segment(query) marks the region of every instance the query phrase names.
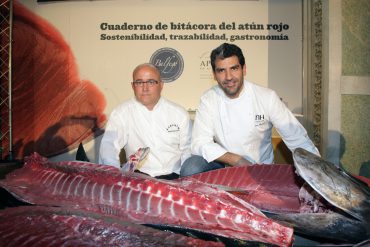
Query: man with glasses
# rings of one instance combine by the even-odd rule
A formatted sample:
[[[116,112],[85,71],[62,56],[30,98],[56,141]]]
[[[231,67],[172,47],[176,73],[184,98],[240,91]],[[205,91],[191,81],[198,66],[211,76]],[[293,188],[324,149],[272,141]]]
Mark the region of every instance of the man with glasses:
[[[245,59],[240,48],[236,45],[224,43],[211,52],[211,64],[214,77],[218,84],[210,89],[202,96],[195,117],[191,145],[191,149],[194,156],[185,161],[181,169],[180,176],[186,176],[228,166],[233,166],[253,164],[270,164],[274,162],[272,139],[272,127],[274,126],[281,136],[288,148],[292,151],[296,148],[301,147],[319,156],[319,152],[307,135],[306,131],[273,90],[254,84],[243,79],[246,73]]]
[[[188,112],[182,107],[162,97],[161,92],[164,84],[161,80],[159,71],[154,65],[147,63],[136,66],[133,72],[133,80],[131,84],[135,97],[124,102],[114,109],[109,118],[101,143],[99,157],[99,163],[120,167],[119,153],[123,147],[128,158],[140,148],[150,147],[150,151],[146,158],[137,168],[139,172],[147,174],[153,177],[168,179],[174,179],[179,177],[180,168],[183,161],[190,157],[190,148],[191,126],[190,118]]]

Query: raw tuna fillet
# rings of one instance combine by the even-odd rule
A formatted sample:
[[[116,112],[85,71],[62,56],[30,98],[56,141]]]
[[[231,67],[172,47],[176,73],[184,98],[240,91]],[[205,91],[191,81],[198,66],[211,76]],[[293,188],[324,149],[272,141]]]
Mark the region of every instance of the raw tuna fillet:
[[[50,162],[36,153],[26,159],[24,167],[9,174],[5,180],[0,180],[0,185],[22,200],[30,203],[60,206],[74,206],[79,208],[127,218],[134,222],[150,224],[158,224],[179,226],[230,238],[268,243],[283,246],[288,246],[292,244],[293,232],[291,228],[283,226],[264,216],[258,209],[251,205],[227,192],[217,189],[191,179],[179,181],[170,181],[154,179],[148,176],[139,176],[122,174],[119,169],[111,166],[79,162]]]
[[[35,206],[24,206],[22,207],[10,208],[0,211],[0,246],[9,246],[26,247],[31,246],[35,247],[58,246],[128,246],[156,246],[160,247],[165,246],[196,246],[200,247],[217,246],[219,247],[224,246],[222,243],[200,240],[178,234],[157,230],[133,223],[123,221],[119,219],[105,216],[100,214],[63,208]]]
[[[102,128],[107,118],[103,113],[106,103],[104,96],[92,82],[80,78],[75,58],[71,49],[57,29],[45,20],[34,14],[19,3],[14,0],[13,41],[12,66],[13,102],[12,106],[13,128],[14,157],[21,159],[35,151],[45,156],[49,156],[59,154],[75,148],[82,142],[89,140],[102,133]],[[4,145],[4,155],[8,152],[8,145]],[[5,114],[5,109],[1,109],[1,115]],[[2,124],[4,132],[6,124]]]
[[[230,167],[210,171],[190,176],[189,177],[208,184],[218,186],[223,186],[225,190],[229,190],[229,192],[262,210],[270,211],[279,213],[286,212],[299,212],[300,207],[299,196],[299,191],[304,182],[295,174],[293,165],[287,165],[281,164],[279,165],[260,165],[244,166]],[[184,179],[183,177],[178,180]]]

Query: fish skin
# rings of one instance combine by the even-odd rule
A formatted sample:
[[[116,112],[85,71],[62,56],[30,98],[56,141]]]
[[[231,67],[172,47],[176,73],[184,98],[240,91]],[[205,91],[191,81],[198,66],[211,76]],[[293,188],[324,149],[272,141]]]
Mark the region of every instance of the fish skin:
[[[281,246],[291,246],[293,239],[293,229],[283,226],[264,216],[258,209],[242,200],[228,193],[211,187],[193,180],[184,180],[180,182],[160,180],[148,177],[122,174],[120,170],[114,167],[89,163],[73,162],[50,162],[44,157],[34,154],[26,159],[24,167],[9,174],[6,179],[0,181],[0,185],[21,200],[35,204],[57,206],[72,206],[87,210],[95,211],[128,219],[133,222],[151,224],[166,224],[186,227],[226,237],[274,244]]]
[[[179,246],[188,247],[192,246],[205,247],[211,246],[218,247],[225,246],[220,242],[206,241],[189,237],[179,234],[162,231],[121,220],[117,218],[105,216],[101,214],[78,210],[65,208],[34,206],[23,206],[21,207],[9,208],[0,211],[0,246],[32,246],[36,247],[53,246],[149,246],[157,247],[168,246]]]
[[[364,223],[355,219],[347,217],[341,214],[333,212],[328,213],[303,213],[281,214],[271,214],[269,217],[281,223],[294,228],[295,232],[320,239],[324,239],[332,241],[334,240],[338,243],[357,243],[370,238],[370,234],[369,230]]]
[[[298,174],[316,191],[331,204],[342,210],[355,218],[363,222],[370,222],[370,197],[368,192],[360,183],[356,182],[343,171],[340,168],[316,155],[313,154],[301,148],[294,149],[293,155],[294,165]]]

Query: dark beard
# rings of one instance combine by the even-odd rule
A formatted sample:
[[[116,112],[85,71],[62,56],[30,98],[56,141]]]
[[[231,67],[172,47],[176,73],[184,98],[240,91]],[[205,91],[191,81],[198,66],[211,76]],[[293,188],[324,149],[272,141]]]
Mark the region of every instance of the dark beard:
[[[221,87],[221,88],[226,95],[231,98],[233,98],[237,96],[240,92],[242,88],[243,84],[242,82],[240,85],[239,83],[239,85],[235,91],[231,91],[224,87]]]

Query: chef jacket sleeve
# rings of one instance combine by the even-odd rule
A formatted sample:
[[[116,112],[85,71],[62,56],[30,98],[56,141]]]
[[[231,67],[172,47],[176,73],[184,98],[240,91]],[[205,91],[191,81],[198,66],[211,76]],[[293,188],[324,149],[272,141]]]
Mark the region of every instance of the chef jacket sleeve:
[[[121,150],[127,143],[127,131],[127,126],[125,126],[125,122],[123,121],[123,117],[117,112],[113,111],[109,119],[106,127],[105,132],[101,141],[99,153],[99,163],[114,166],[119,168],[120,166],[119,154]]]
[[[200,104],[196,112],[192,135],[191,150],[194,155],[200,155],[209,162],[210,162],[218,158],[228,151],[214,141],[215,132],[214,131],[214,124],[217,106],[216,105],[216,99],[209,97],[202,97]]]
[[[272,123],[282,138],[284,142],[287,146],[292,152],[299,147],[317,155],[320,155],[318,150],[310,139],[305,129],[302,125],[296,118],[293,114],[286,106],[274,91],[271,94],[269,108],[271,120]]]

